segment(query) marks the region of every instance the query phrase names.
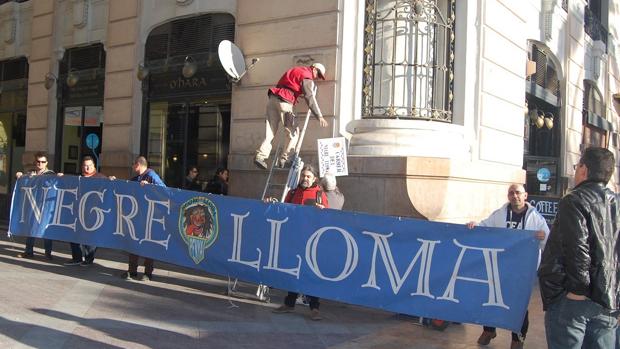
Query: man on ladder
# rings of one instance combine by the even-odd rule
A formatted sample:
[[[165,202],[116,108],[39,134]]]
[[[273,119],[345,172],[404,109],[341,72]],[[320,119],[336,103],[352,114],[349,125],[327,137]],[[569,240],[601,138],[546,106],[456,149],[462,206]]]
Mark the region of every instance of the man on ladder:
[[[325,66],[320,63],[315,63],[310,66],[300,66],[292,68],[285,72],[276,85],[268,91],[269,98],[266,109],[266,134],[265,139],[257,151],[254,162],[259,168],[268,169],[267,161],[272,148],[272,142],[281,125],[285,125],[285,132],[288,143],[281,153],[277,163],[278,167],[284,168],[292,166],[290,156],[296,147],[298,134],[298,128],[294,118],[293,107],[296,103],[299,96],[303,94],[310,109],[317,118],[321,127],[327,127],[328,123],[323,117],[316,100],[316,89],[314,81],[319,78],[325,80]]]

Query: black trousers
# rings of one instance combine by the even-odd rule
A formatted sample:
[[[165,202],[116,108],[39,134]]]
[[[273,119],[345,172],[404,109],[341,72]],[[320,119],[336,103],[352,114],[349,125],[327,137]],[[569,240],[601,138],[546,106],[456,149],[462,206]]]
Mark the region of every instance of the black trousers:
[[[295,307],[297,296],[298,298],[298,293],[292,292],[288,292],[288,295],[285,297],[284,304],[290,307]],[[306,295],[309,301],[309,305],[310,309],[318,309],[320,304],[319,302],[319,298],[318,297],[310,296]]]
[[[528,320],[529,311],[526,311],[525,317],[522,325],[521,332],[521,338],[525,339],[529,326],[529,318]],[[484,331],[493,332],[495,332],[496,328],[494,327],[490,327],[484,326]],[[512,339],[516,341],[516,340],[520,340],[519,336],[518,334],[513,332],[512,335]]]
[[[72,260],[75,262],[81,262],[83,258],[85,262],[92,263],[95,257],[95,253],[98,247],[87,245],[81,245],[74,242],[70,243],[72,255]],[[82,253],[85,252],[85,254]]]
[[[130,253],[129,256],[128,269],[129,273],[137,273],[137,270],[140,256],[133,254]],[[153,259],[149,258],[143,257],[144,261],[144,273],[147,274],[152,274],[154,267],[154,263]]]

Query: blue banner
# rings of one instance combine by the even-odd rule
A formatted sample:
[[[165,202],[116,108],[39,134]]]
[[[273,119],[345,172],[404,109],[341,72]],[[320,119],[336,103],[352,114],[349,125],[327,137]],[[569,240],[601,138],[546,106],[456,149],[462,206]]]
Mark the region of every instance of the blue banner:
[[[118,180],[97,179],[68,176],[36,176],[19,178],[14,189],[9,234],[49,238],[123,250],[167,262],[203,270],[211,273],[339,301],[424,317],[488,325],[519,332],[528,304],[537,266],[538,244],[532,231],[485,228],[468,229],[463,225],[431,222],[413,219],[371,215],[289,204],[268,204],[255,200],[213,195]]]

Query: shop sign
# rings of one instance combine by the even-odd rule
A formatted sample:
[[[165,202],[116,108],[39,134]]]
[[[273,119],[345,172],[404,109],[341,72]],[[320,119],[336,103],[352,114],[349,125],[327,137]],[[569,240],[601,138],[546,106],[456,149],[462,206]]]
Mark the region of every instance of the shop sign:
[[[548,224],[552,224],[554,220],[557,213],[560,198],[550,197],[528,196],[528,200],[531,205],[544,217]]]

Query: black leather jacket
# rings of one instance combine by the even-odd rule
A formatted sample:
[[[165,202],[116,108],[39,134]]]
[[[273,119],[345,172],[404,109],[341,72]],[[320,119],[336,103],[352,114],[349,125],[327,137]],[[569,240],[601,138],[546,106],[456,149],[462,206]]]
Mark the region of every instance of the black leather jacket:
[[[620,247],[618,240],[619,216],[617,195],[607,188],[601,182],[584,181],[560,200],[559,207],[546,247],[543,253],[540,267],[538,273],[544,310],[569,292],[579,295],[584,295],[605,308],[612,310],[619,310],[619,288],[620,270],[618,266]]]

